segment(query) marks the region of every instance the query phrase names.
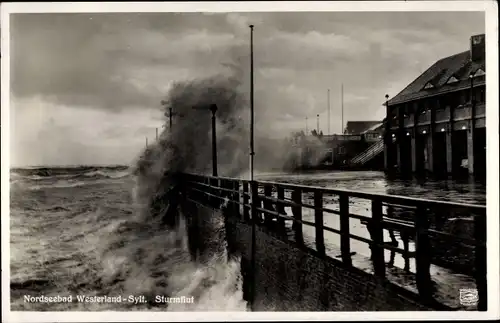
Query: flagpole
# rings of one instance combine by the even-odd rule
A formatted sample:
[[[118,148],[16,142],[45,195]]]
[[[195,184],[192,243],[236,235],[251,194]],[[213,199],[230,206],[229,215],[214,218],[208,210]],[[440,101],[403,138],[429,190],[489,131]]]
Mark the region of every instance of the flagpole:
[[[253,181],[254,179],[254,154],[255,156],[254,147],[254,77],[253,72],[254,74],[253,47],[253,25],[250,25],[250,84],[250,113],[251,111],[250,119],[251,117],[250,124],[250,180]]]
[[[257,214],[256,209],[256,200],[258,197],[258,190],[257,185],[254,181],[254,154],[255,156],[254,147],[254,73],[253,46],[253,30],[254,26],[250,24],[250,98],[250,173],[250,180],[251,202],[251,220],[252,224],[251,245],[251,269],[252,281],[250,285],[251,289],[250,303],[252,310],[255,310],[254,305],[255,305],[256,279],[256,218]]]
[[[327,92],[328,112],[328,135],[330,135],[331,134],[330,129],[330,119],[331,121],[330,112],[330,89],[329,88]]]
[[[341,134],[345,133],[344,132],[344,99],[343,97],[344,93],[343,88],[343,84],[341,84],[341,123],[342,121],[341,130]]]

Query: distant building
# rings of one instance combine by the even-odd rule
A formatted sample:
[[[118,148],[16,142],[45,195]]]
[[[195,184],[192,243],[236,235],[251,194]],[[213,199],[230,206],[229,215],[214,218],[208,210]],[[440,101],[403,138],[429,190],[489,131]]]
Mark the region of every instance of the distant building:
[[[362,132],[362,136],[363,135],[365,140],[370,142],[377,141],[381,140],[383,138],[384,130],[384,123],[382,122],[377,122],[377,123],[369,128]]]
[[[361,134],[370,128],[378,124],[380,124],[380,121],[348,121],[344,130],[344,134],[349,135],[359,135]]]
[[[485,90],[485,34],[471,36],[469,50],[439,60],[418,77],[386,104],[386,112],[384,162],[386,169],[396,169],[402,172],[414,172],[425,171],[439,173],[453,173],[466,170],[469,174],[484,174],[486,167]]]

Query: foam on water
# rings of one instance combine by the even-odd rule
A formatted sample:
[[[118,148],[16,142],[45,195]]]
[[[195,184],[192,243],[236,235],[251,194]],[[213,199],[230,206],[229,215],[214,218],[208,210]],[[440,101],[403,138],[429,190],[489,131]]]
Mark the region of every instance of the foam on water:
[[[150,218],[146,219],[143,211],[144,205],[136,204],[131,193],[134,182],[121,179],[119,184],[109,178],[106,183],[61,189],[54,187],[41,190],[30,190],[25,188],[14,188],[11,221],[12,246],[11,251],[12,271],[11,275],[13,310],[144,310],[167,311],[226,310],[235,311],[246,310],[247,304],[243,299],[239,260],[228,260],[224,241],[214,240],[222,248],[216,248],[206,263],[192,261],[188,246],[185,220],[181,218],[178,226],[173,229],[164,226],[159,219]],[[151,302],[147,304],[122,304],[82,303],[41,305],[24,303],[23,295],[41,296],[70,295],[146,296]],[[195,297],[194,304],[153,304],[154,297],[162,295],[168,297]],[[220,239],[219,231],[224,229],[220,213],[214,213],[214,239]]]
[[[218,106],[218,132],[221,172],[229,176],[237,176],[248,164],[246,148],[241,145],[246,132],[242,130],[243,123],[235,121],[240,110],[245,107],[237,90],[239,83],[235,78],[224,76],[174,84],[168,96],[169,105],[177,112],[185,114],[185,118],[166,132],[143,153],[134,168],[81,166],[75,167],[17,169],[12,179],[13,183],[13,217],[17,217],[13,247],[12,291],[13,308],[33,310],[226,310],[246,310],[247,304],[243,299],[239,260],[228,259],[222,217],[220,213],[214,211],[207,225],[211,226],[203,238],[211,245],[203,261],[193,261],[189,250],[185,223],[182,213],[177,226],[171,227],[162,223],[163,214],[168,207],[165,196],[177,183],[174,174],[178,172],[204,172],[211,167],[210,123],[206,121],[206,115],[192,109],[193,106],[207,107],[214,103]],[[121,296],[145,296],[149,302],[144,304],[113,304],[91,303],[54,304],[42,306],[23,302],[22,296],[28,293],[34,296],[43,292],[46,296],[66,294]],[[160,304],[154,302],[156,296],[175,297],[194,297],[194,303]]]

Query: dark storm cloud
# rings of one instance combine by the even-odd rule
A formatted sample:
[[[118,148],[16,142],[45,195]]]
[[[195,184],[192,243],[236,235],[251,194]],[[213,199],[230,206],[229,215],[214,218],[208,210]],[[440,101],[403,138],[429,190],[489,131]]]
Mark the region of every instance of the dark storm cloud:
[[[327,89],[331,89],[331,132],[341,132],[340,85],[344,85],[344,104],[345,120],[381,120],[384,116],[383,102],[386,92],[392,97],[437,60],[468,49],[470,35],[485,32],[484,13],[464,12],[333,12],[233,13],[88,13],[11,14],[11,88],[18,116],[13,119],[16,143],[29,142],[43,150],[57,141],[57,151],[70,151],[71,140],[81,141],[88,151],[101,159],[115,163],[132,158],[144,144],[144,136],[154,137],[154,127],[161,127],[160,102],[165,96],[173,82],[211,77],[229,69],[239,73],[243,95],[249,95],[249,24],[254,23],[256,132],[271,137],[281,137],[305,128],[305,117],[309,118],[309,129],[314,127],[316,115],[320,113],[320,128],[326,130]],[[17,158],[27,163],[38,158],[28,144],[17,144]],[[51,129],[32,115],[47,115],[69,126]],[[45,127],[58,140],[41,144],[37,131]]]

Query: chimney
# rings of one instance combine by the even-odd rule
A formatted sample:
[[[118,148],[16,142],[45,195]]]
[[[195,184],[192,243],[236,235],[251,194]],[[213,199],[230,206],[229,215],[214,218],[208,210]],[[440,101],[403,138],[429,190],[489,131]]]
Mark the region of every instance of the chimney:
[[[470,53],[471,61],[474,62],[484,61],[485,59],[485,34],[481,34],[479,35],[475,35],[471,37],[470,42]]]

